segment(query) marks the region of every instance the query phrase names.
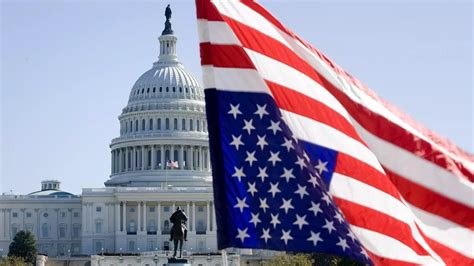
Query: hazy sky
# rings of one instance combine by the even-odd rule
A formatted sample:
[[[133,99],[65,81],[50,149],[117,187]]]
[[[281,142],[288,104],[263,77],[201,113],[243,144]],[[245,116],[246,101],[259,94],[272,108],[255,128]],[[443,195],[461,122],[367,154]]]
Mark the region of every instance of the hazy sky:
[[[1,1],[1,163],[0,192],[28,193],[39,189],[42,179],[60,179],[64,190],[80,193],[82,187],[102,187],[110,174],[110,140],[119,135],[118,116],[127,103],[130,90],[137,78],[152,66],[158,55],[158,37],[163,28],[165,5],[171,3],[173,11],[173,28],[178,37],[178,54],[185,66],[201,81],[194,1],[90,1]],[[262,1],[264,5],[285,24],[370,87],[377,93],[441,135],[449,138],[469,152],[473,152],[473,126],[472,1],[329,1]]]

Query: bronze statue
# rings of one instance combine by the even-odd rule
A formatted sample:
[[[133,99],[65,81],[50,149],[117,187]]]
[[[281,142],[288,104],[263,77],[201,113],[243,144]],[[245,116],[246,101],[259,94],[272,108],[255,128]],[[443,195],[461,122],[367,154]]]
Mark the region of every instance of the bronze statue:
[[[173,29],[172,31],[170,19],[172,14],[172,12],[169,4],[168,4],[165,11],[165,15],[166,19],[165,24],[165,29],[163,30],[162,35],[174,34],[173,33]]]
[[[168,4],[165,11],[165,16],[168,21],[171,17],[172,13],[172,12],[169,4]]]
[[[187,241],[187,230],[186,223],[188,219],[187,215],[185,214],[184,210],[180,209],[180,207],[177,207],[176,211],[171,215],[170,220],[170,221],[173,225],[170,232],[170,241],[174,241],[174,250],[173,257],[175,258],[177,254],[178,241],[180,245],[179,250],[179,258],[183,257],[182,256],[182,251],[183,241]]]

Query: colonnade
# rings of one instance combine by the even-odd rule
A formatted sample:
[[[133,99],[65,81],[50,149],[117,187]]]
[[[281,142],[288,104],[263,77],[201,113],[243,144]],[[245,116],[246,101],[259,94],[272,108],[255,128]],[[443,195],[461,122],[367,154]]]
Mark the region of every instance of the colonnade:
[[[123,201],[115,203],[115,227],[117,232],[126,233],[129,225],[127,217],[129,213],[130,208],[136,208],[136,229],[133,233],[142,234],[151,233],[162,234],[162,220],[164,222],[168,220],[173,212],[175,211],[177,206],[180,206],[186,213],[188,217],[188,225],[187,223],[188,232],[193,233],[200,232],[213,232],[216,228],[215,215],[212,201],[189,201],[185,202],[155,201]],[[206,223],[204,228],[196,228],[197,217],[196,214],[199,207],[205,207],[205,217]],[[148,223],[151,219],[155,221],[155,232],[148,232]],[[147,207],[154,207],[155,208],[154,212],[147,211]],[[163,207],[170,207],[169,212],[164,212]],[[168,230],[172,229],[170,224],[170,226]],[[161,217],[165,215],[167,217]]]
[[[178,161],[178,169],[187,170],[191,170],[206,171],[210,170],[209,148],[207,146],[187,145],[143,145],[141,146],[133,146],[113,149],[111,152],[111,168],[112,174],[131,171],[153,170],[166,169],[166,162],[171,161]]]

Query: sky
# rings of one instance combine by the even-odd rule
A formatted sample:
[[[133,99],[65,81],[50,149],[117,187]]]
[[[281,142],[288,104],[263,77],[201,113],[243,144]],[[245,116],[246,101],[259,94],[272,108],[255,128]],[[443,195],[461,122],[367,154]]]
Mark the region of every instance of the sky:
[[[185,66],[201,81],[194,1],[93,1],[14,1],[4,0],[0,2],[1,14],[0,70],[1,90],[0,192],[24,194],[39,190],[41,180],[54,179],[62,181],[62,189],[78,194],[86,187],[102,187],[110,174],[110,141],[119,135],[118,116],[127,103],[130,91],[137,78],[152,66],[159,53],[157,38],[163,29],[165,7],[169,2],[173,10],[172,25],[178,39],[178,56]],[[432,1],[372,1],[272,1],[259,1],[282,22],[384,98],[410,115],[423,125],[448,138],[468,152],[473,153],[473,58],[472,45],[473,5],[471,1],[436,0]]]

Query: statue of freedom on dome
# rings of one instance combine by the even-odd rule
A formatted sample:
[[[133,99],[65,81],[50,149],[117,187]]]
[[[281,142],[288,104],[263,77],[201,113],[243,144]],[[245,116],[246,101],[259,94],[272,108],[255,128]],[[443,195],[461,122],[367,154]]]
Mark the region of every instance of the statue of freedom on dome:
[[[172,12],[169,4],[168,4],[165,11],[165,16],[168,21],[171,17],[172,13]]]
[[[162,33],[162,35],[174,34],[173,33],[173,31],[171,27],[171,23],[170,20],[172,13],[171,9],[169,4],[168,4],[165,11],[166,22],[165,23],[165,28]]]

